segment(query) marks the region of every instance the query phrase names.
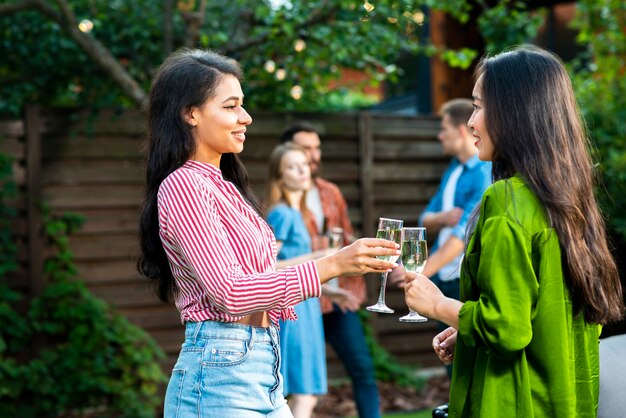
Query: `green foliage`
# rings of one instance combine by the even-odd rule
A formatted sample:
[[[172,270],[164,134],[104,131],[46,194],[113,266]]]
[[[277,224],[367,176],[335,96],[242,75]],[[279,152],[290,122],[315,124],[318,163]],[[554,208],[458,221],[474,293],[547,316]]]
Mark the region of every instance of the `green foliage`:
[[[598,190],[601,204],[608,217],[611,231],[626,240],[626,126],[623,122],[626,118],[626,31],[626,3],[619,0],[582,0],[576,2],[577,12],[575,27],[579,32],[578,41],[587,51],[568,67],[574,83],[576,96],[580,103],[582,113],[587,123],[595,149],[594,155],[604,182]],[[487,7],[487,1],[478,1],[484,8],[478,20],[479,27],[486,44],[486,53],[495,54],[513,45],[533,41],[545,17],[545,12],[529,12],[524,2],[509,0],[497,2],[493,7]]]
[[[483,6],[483,10],[478,19],[478,24],[480,32],[485,42],[485,49],[488,54],[493,55],[505,50],[506,48],[524,43],[532,42],[536,37],[540,27],[544,22],[545,13],[536,11],[530,12],[527,7],[524,1],[504,0],[498,2],[492,7],[487,7],[484,0],[479,1]]]
[[[0,277],[3,277],[7,272],[12,271],[16,268],[15,255],[16,248],[10,229],[12,221],[16,214],[15,209],[7,204],[7,200],[16,196],[16,188],[15,184],[12,180],[12,160],[3,154],[0,154]]]
[[[93,296],[82,282],[72,281],[75,271],[68,245],[68,235],[80,227],[82,220],[75,215],[65,214],[58,218],[48,217],[45,229],[51,243],[56,249],[56,253],[46,261],[46,270],[51,282],[40,295],[24,306],[20,294],[9,288],[5,281],[6,274],[15,269],[15,246],[5,245],[11,237],[9,227],[14,216],[0,216],[0,243],[4,246],[0,263],[0,325],[0,387],[0,417],[42,417],[71,416],[153,418],[160,403],[159,388],[166,380],[159,366],[163,353],[147,333],[113,312],[107,304]],[[9,161],[3,157],[0,161],[0,183],[4,186],[0,191],[0,213],[12,215],[7,203],[7,191],[14,191]],[[16,310],[18,305],[25,309]]]
[[[478,55],[478,51],[471,49],[467,48],[463,48],[459,50],[446,50],[442,51],[440,55],[443,61],[447,63],[450,67],[455,68],[467,69]]]
[[[13,401],[20,412],[16,414],[9,413],[3,416],[55,416],[73,411],[83,411],[93,408],[102,408],[103,414],[99,416],[153,417],[159,404],[158,385],[166,381],[158,364],[163,355],[155,342],[141,329],[132,325],[122,316],[112,313],[109,307],[90,293],[82,282],[72,281],[61,281],[49,285],[40,296],[33,301],[26,318],[32,329],[32,335],[36,336],[33,342],[41,341],[29,362],[20,366],[22,372],[21,389]],[[26,401],[30,399],[38,399],[34,404]]]
[[[596,149],[596,157],[604,182],[599,195],[604,211],[608,216],[611,229],[626,240],[626,123],[626,46],[626,3],[619,0],[582,0],[577,2],[578,16],[575,24],[579,31],[578,41],[587,47],[587,53],[570,67],[574,79],[576,94]]]
[[[246,74],[245,90],[247,107],[275,110],[322,110],[352,107],[355,103],[337,101],[346,95],[330,94],[329,85],[340,77],[342,67],[362,70],[372,75],[372,83],[397,80],[401,71],[395,64],[400,56],[441,53],[449,63],[467,68],[472,58],[468,51],[438,50],[429,43],[424,28],[426,6],[447,11],[462,21],[467,21],[470,9],[467,0],[383,0],[372,2],[349,0],[323,0],[291,1],[280,7],[272,7],[269,1],[257,1],[254,7],[246,0],[208,0],[196,46],[217,50],[232,56],[241,62]],[[58,23],[34,11],[23,11],[9,15],[0,15],[0,83],[0,114],[18,115],[24,103],[104,107],[127,106],[133,105],[111,78],[100,69]],[[90,35],[104,45],[138,83],[147,91],[152,71],[164,60],[164,28],[167,16],[172,18],[172,44],[175,49],[184,45],[189,13],[198,7],[199,2],[191,0],[179,2],[171,15],[165,16],[162,3],[145,0],[132,1],[74,0],[71,5],[78,22],[86,18],[94,24]],[[294,88],[302,92],[300,98],[294,98]],[[55,9],[57,2],[48,2]]]
[[[104,107],[122,106],[131,104],[110,77],[106,75],[60,26],[41,14],[33,11],[26,11],[0,17],[0,54],[3,58],[0,64],[0,114],[18,115],[25,103],[39,103],[54,106],[89,104]],[[127,63],[127,69],[141,84],[148,85],[150,77],[150,72],[163,57],[162,48],[163,13],[159,2],[145,1],[103,1],[78,0],[70,2],[78,21],[88,18],[94,25],[92,33],[122,63]],[[46,2],[53,8],[55,2]]]
[[[365,337],[374,363],[376,378],[378,381],[389,382],[393,382],[401,386],[408,387],[412,387],[419,391],[424,385],[424,379],[416,375],[417,368],[412,368],[406,365],[400,364],[394,356],[382,347],[375,337],[370,321],[370,313],[364,310],[359,310],[358,314],[364,329]]]

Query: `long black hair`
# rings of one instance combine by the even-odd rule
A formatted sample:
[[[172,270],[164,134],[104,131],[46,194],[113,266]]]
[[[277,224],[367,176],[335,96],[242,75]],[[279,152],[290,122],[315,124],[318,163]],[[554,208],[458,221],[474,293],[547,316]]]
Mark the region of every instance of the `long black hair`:
[[[552,54],[537,47],[522,46],[493,57],[481,59],[476,71],[476,79],[482,77],[482,100],[485,107],[485,125],[494,145],[493,166],[494,181],[506,179],[518,173],[525,180],[544,206],[552,226],[556,232],[565,257],[566,279],[573,296],[575,313],[582,313],[587,322],[601,324],[620,319],[624,311],[621,287],[617,268],[608,248],[604,221],[594,196],[594,184],[596,177],[590,155],[590,145],[567,72],[559,59]]]
[[[192,107],[198,107],[213,97],[223,75],[232,75],[241,81],[242,72],[238,62],[211,51],[183,49],[170,55],[159,68],[154,76],[148,100],[148,126],[146,187],[144,204],[140,219],[139,234],[141,253],[137,265],[138,271],[144,276],[155,281],[157,296],[164,302],[171,301],[177,290],[159,234],[157,196],[160,184],[167,176],[186,162],[195,152],[196,145],[192,132],[192,127],[185,121],[184,116]],[[261,204],[250,189],[246,170],[236,154],[226,153],[220,158],[220,168],[223,178],[233,183],[248,202],[261,214]]]

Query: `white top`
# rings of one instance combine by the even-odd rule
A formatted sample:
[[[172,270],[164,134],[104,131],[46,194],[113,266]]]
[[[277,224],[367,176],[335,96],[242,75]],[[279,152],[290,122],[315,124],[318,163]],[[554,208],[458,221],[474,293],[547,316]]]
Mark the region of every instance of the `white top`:
[[[454,197],[455,195],[457,182],[463,170],[463,165],[461,164],[454,169],[450,175],[447,183],[444,189],[442,197],[442,211],[448,211],[454,208]],[[463,256],[462,252],[450,262],[441,268],[438,273],[440,281],[450,281],[460,277],[460,266]],[[453,227],[445,227],[440,230],[437,240],[438,240],[438,249],[449,240]]]

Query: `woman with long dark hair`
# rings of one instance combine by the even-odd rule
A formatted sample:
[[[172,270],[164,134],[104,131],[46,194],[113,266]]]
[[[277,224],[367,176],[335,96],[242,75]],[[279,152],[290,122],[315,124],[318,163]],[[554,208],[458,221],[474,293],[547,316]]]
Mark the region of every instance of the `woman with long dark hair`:
[[[321,295],[321,284],[336,276],[388,271],[394,264],[375,258],[400,252],[393,242],[376,239],[362,239],[334,254],[276,271],[276,242],[270,228],[261,216],[261,207],[249,187],[245,169],[237,156],[244,148],[246,128],[253,121],[243,107],[240,66],[229,58],[205,50],[182,50],[169,56],[155,74],[148,101],[148,149],[146,197],[140,224],[141,255],[138,265],[140,273],[154,281],[160,300],[175,302],[186,328],[185,339],[166,391],[164,413],[166,418],[200,417],[292,417],[282,392],[277,324],[279,319],[296,319],[292,306],[306,299]]]
[[[481,61],[477,69],[473,94],[475,110],[468,124],[475,138],[481,160],[492,161],[494,182],[485,193],[470,231],[461,274],[461,301],[445,298],[425,276],[407,273],[405,291],[408,305],[419,312],[452,326],[434,338],[433,347],[443,362],[453,364],[449,411],[449,417],[595,417],[597,408],[599,363],[598,347],[601,324],[620,319],[624,311],[621,287],[616,266],[608,249],[604,223],[594,196],[594,175],[588,142],[568,74],[559,59],[550,53],[535,47],[523,46]]]

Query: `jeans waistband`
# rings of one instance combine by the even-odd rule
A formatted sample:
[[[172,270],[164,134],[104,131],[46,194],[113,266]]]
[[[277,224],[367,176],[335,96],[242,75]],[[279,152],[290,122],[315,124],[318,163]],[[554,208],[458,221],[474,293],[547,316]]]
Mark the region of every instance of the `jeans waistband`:
[[[208,320],[200,322],[186,322],[185,337],[193,339],[202,338],[232,338],[256,342],[268,342],[275,341],[278,333],[276,326],[264,327],[258,327],[232,322],[223,322]]]

